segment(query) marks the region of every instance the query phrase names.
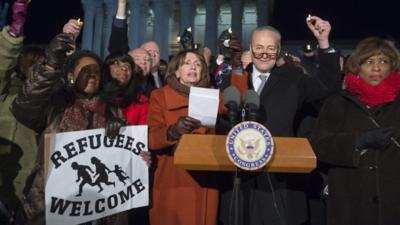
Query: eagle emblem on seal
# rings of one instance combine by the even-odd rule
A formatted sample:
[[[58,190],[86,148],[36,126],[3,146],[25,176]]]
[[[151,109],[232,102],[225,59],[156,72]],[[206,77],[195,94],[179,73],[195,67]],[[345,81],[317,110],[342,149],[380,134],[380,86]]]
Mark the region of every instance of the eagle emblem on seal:
[[[247,159],[251,160],[257,157],[260,151],[259,145],[260,145],[261,138],[247,137],[249,138],[242,138],[238,137],[238,143],[237,150],[240,154],[241,155],[245,156]]]

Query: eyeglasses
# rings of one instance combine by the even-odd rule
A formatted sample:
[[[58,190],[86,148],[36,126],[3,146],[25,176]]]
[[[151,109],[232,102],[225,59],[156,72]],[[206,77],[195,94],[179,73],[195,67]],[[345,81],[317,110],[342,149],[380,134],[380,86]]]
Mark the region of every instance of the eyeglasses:
[[[140,62],[145,62],[150,63],[151,62],[151,58],[147,57],[133,57],[134,62],[137,62],[135,63]]]
[[[274,46],[270,46],[266,48],[259,46],[261,47],[257,47],[250,49],[252,50],[252,54],[254,58],[259,59],[263,58],[264,56],[264,54],[267,59],[276,59],[277,57],[278,48]]]
[[[147,50],[148,53],[152,55],[158,55],[161,53],[157,50]]]

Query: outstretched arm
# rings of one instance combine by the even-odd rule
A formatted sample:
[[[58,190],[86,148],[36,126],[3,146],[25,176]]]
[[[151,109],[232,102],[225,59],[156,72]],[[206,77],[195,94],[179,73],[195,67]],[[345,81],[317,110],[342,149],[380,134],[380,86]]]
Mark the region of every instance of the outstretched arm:
[[[340,90],[341,86],[341,76],[339,60],[339,56],[338,52],[333,49],[330,45],[329,41],[329,37],[331,30],[331,26],[329,21],[324,20],[319,17],[315,16],[309,16],[306,20],[307,25],[314,35],[318,41],[319,47],[319,51],[318,55],[319,65],[317,69],[317,75],[315,79],[308,77],[303,77],[302,82],[306,87],[302,89],[306,92],[304,96],[306,97],[305,101],[310,101],[319,100],[323,99],[336,92]]]
[[[6,78],[6,74],[16,66],[17,60],[22,48],[23,44],[23,29],[25,21],[29,0],[15,0],[12,7],[12,21],[10,25],[3,28],[0,34],[0,63],[0,93],[8,80],[8,78]],[[4,11],[6,16],[6,12],[8,9],[8,3],[5,3],[3,8],[0,11]]]
[[[24,31],[24,26],[26,18],[27,10],[30,1],[28,0],[15,0],[12,7],[12,21],[11,25],[10,34],[17,37],[23,35]]]
[[[118,0],[118,5],[116,17],[115,17],[113,22],[112,27],[111,33],[108,46],[108,49],[110,53],[118,51],[127,52],[129,51],[128,38],[127,29],[126,8],[127,1],[125,0]]]
[[[11,109],[12,112],[18,121],[39,133],[43,131],[47,125],[48,114],[53,104],[61,104],[64,102],[59,99],[55,102],[54,97],[62,98],[64,96],[58,96],[56,95],[62,88],[64,84],[64,75],[62,71],[62,66],[65,60],[67,52],[72,50],[74,43],[71,34],[60,33],[50,42],[47,55],[44,63],[36,66],[32,75],[32,79],[28,79],[24,85],[22,90],[12,104]]]

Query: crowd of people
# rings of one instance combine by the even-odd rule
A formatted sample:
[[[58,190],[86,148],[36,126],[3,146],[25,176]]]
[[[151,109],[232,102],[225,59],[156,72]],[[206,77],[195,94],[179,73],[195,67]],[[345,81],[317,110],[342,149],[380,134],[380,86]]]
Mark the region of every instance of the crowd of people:
[[[300,57],[282,53],[281,33],[272,26],[257,27],[252,33],[248,49],[243,49],[240,39],[233,34],[224,32],[220,39],[219,52],[214,55],[206,47],[203,52],[195,46],[192,38],[181,38],[182,49],[167,61],[160,59],[160,49],[155,41],[147,41],[139,48],[131,49],[128,44],[126,0],[119,0],[108,47],[110,54],[103,60],[92,51],[79,49],[76,41],[84,25],[80,20],[70,19],[58,34],[51,40],[46,49],[24,45],[24,26],[29,0],[15,0],[12,7],[12,23],[1,30],[0,37],[0,224],[45,224],[44,134],[50,133],[105,128],[105,135],[112,139],[118,136],[121,127],[127,125],[148,125],[148,151],[140,154],[148,166],[151,179],[149,206],[129,210],[86,224],[185,225],[221,225],[240,224],[303,225],[400,224],[398,209],[400,205],[400,178],[397,172],[399,151],[400,105],[400,53],[393,44],[380,37],[368,37],[360,42],[346,60],[330,43],[331,23],[317,16],[310,16],[304,21],[318,43],[317,50],[306,44],[303,50],[304,55]],[[230,173],[216,173],[201,171],[188,171],[173,164],[175,149],[183,134],[225,134],[231,128],[226,125],[226,107],[220,104],[216,128],[204,127],[200,121],[188,115],[190,87],[214,88],[221,91],[231,86],[236,87],[242,96],[248,90],[255,90],[261,100],[255,120],[266,126],[273,136],[292,137],[308,137],[318,160],[317,168],[309,174],[254,172],[238,172],[242,181],[239,194],[239,211],[232,212],[234,189]]]

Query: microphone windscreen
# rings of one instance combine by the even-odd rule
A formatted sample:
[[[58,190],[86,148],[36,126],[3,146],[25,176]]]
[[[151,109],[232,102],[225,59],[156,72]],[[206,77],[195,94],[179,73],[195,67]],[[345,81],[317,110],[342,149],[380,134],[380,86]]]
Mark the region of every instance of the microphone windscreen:
[[[223,95],[224,105],[226,105],[233,102],[238,106],[240,105],[240,94],[237,88],[233,86],[230,86],[223,91]]]
[[[247,90],[244,96],[244,105],[248,105],[251,104],[255,105],[258,110],[260,104],[260,100],[258,94],[253,90],[249,90],[251,89]]]

